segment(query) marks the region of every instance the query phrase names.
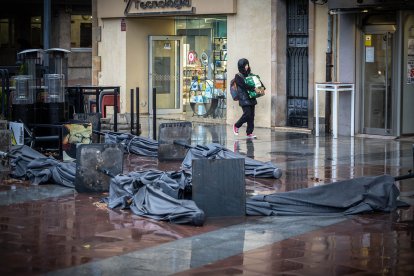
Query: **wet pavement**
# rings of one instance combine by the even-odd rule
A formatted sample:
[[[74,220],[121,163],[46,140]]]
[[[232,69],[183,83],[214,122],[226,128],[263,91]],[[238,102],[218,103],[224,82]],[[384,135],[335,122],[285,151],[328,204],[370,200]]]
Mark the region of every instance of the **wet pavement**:
[[[204,226],[198,227],[160,222],[136,216],[126,210],[109,210],[100,200],[108,194],[79,194],[70,189],[49,185],[33,186],[21,181],[5,180],[0,185],[0,275],[50,274],[63,275],[111,275],[115,274],[134,275],[272,275],[279,274],[302,275],[343,275],[347,274],[366,275],[414,275],[414,207],[399,209],[391,213],[374,213],[343,217],[258,217],[208,218]],[[405,174],[413,169],[413,139],[398,140],[340,136],[338,140],[330,137],[316,137],[308,133],[281,131],[259,128],[255,132],[259,139],[247,140],[234,136],[229,125],[193,124],[192,144],[219,143],[232,150],[261,161],[271,161],[283,170],[283,176],[279,179],[246,178],[246,195],[267,194],[317,186],[361,176],[389,174],[395,176]],[[156,158],[126,155],[124,161],[124,172],[146,169],[178,170],[181,162],[159,162]],[[397,182],[403,201],[414,204],[414,178]],[[143,136],[152,137],[143,121]]]

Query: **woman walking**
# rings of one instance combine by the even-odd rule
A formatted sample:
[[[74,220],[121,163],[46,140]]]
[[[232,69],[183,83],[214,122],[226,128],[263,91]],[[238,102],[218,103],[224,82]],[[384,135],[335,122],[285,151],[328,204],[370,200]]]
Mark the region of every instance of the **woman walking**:
[[[253,134],[254,127],[255,109],[255,105],[257,104],[257,100],[254,98],[250,98],[248,91],[256,90],[259,94],[260,93],[255,87],[246,83],[245,78],[251,74],[251,68],[247,59],[243,58],[238,61],[238,71],[240,72],[235,75],[235,81],[238,88],[239,106],[241,106],[243,113],[239,119],[233,126],[233,131],[235,135],[239,135],[239,128],[245,123],[247,123],[247,127],[246,132],[247,138],[256,138],[256,135]]]

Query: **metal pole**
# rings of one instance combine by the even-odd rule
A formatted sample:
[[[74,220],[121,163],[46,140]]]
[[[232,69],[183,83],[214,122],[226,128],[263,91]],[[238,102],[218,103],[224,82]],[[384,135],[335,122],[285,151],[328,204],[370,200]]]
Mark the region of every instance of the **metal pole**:
[[[97,5],[98,0],[93,0],[91,1],[92,9],[92,60],[95,60],[93,61],[99,60],[98,57],[98,36],[99,32],[98,15],[97,11],[98,3]],[[96,62],[92,62],[92,85],[98,85],[98,72],[99,72],[97,67]]]
[[[333,65],[332,64],[332,41],[333,37],[332,32],[332,15],[328,13],[328,42],[326,56],[326,75],[325,79],[327,83],[332,81],[332,69]],[[331,93],[326,91],[325,96],[325,133],[327,134],[331,132],[331,130],[330,126],[331,122],[330,118],[331,116]],[[317,117],[320,114],[316,114]]]
[[[116,87],[114,90],[114,132],[116,132],[118,131],[117,122],[118,106],[118,99],[119,91],[119,87]]]
[[[385,40],[386,38],[385,45],[385,52],[386,50],[385,59],[385,84],[385,94],[384,92],[385,101],[384,106],[385,110],[384,123],[384,127],[387,132],[388,130],[388,115],[387,117],[388,111],[388,101],[389,103],[388,91],[390,91],[391,87],[389,87],[389,76],[388,72],[389,66],[388,67],[389,57],[388,55],[389,51],[389,38],[390,34],[388,33],[386,33]]]
[[[4,94],[6,105],[5,118],[9,118],[9,112],[10,104],[9,106],[10,96],[10,76],[8,71],[7,69],[5,70],[6,76],[6,87],[5,96]]]
[[[63,132],[61,128],[59,131],[59,140],[58,144],[59,142],[58,148],[59,146],[59,159],[61,159],[62,161],[63,157]],[[63,129],[63,126],[62,127]]]
[[[5,110],[5,97],[6,93],[5,78],[6,80],[5,74],[3,69],[0,69],[1,81],[1,90],[2,93],[1,98],[1,114],[5,117],[6,117]]]
[[[50,47],[50,37],[51,17],[51,0],[44,0],[44,4],[43,23],[43,34],[44,32],[43,41],[44,49],[49,49]],[[44,64],[47,68],[49,65],[49,57],[48,55],[44,55]]]
[[[137,116],[136,129],[136,133],[139,137],[140,133],[141,135],[140,130],[140,126],[139,119],[140,115],[139,104],[139,87],[136,87],[136,112]]]
[[[83,100],[81,99],[83,98],[81,94],[81,89],[79,85],[76,88],[76,98],[77,96],[76,105],[76,109],[75,113],[80,113],[82,112],[81,108],[82,104],[81,104]]]
[[[395,177],[395,181],[398,181],[408,179],[414,178],[414,173],[409,173],[409,174],[401,176],[399,176]]]
[[[131,118],[130,123],[130,133],[133,134],[134,120],[134,90],[132,89],[130,89],[130,114]]]
[[[157,140],[156,137],[156,131],[157,133],[156,128],[156,88],[153,88],[152,95],[153,111],[153,139],[156,140]]]
[[[101,113],[101,117],[102,115],[102,111],[100,106],[101,104],[99,100],[101,91],[102,90],[98,87],[96,87],[95,94],[95,99],[96,113]]]

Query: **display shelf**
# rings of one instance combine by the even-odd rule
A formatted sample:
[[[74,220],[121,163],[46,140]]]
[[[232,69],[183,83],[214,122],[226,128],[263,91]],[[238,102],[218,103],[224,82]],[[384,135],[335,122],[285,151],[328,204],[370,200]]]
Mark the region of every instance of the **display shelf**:
[[[214,89],[218,92],[214,93],[218,96],[222,96],[225,95],[226,88],[227,72],[227,37],[215,37],[213,40],[213,73]]]
[[[186,64],[183,68],[183,90],[184,104],[190,106],[194,116],[204,116],[223,117],[217,115],[216,109],[220,102],[225,102],[227,73],[227,38],[223,37],[213,37],[212,53],[203,66],[201,62],[196,60],[194,64]],[[225,108],[225,104],[220,104],[221,108]],[[220,111],[224,114],[223,110]]]
[[[204,66],[196,65],[188,65],[183,67],[183,90],[184,104],[187,104],[191,102],[191,91],[194,90],[199,90],[198,88],[196,89],[192,88],[195,82],[199,83],[197,82],[206,78],[206,69]]]

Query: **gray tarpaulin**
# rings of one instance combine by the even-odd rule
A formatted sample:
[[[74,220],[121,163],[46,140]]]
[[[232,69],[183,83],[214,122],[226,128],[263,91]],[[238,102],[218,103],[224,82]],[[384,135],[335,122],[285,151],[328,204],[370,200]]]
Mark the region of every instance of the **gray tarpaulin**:
[[[28,178],[33,184],[50,183],[56,184],[64,186],[71,188],[75,188],[76,163],[72,162],[61,162],[55,159],[51,158],[40,158],[30,162],[28,165],[26,174]]]
[[[158,142],[152,139],[133,135],[128,133],[124,133],[106,132],[105,135],[105,143],[110,144],[123,144],[126,152],[130,152],[135,154],[144,156],[157,157],[158,153]]]
[[[282,175],[282,170],[270,162],[264,162],[252,159],[231,151],[219,144],[216,143],[212,143],[205,146],[198,145],[190,149],[187,153],[182,165],[183,169],[191,171],[191,166],[192,159],[204,158],[213,159],[226,159],[245,158],[245,175],[249,176],[267,178],[274,178],[279,179]],[[135,154],[144,156],[157,157],[158,153],[158,142],[149,138],[141,137],[126,133],[122,133],[107,132],[105,135],[105,143],[120,143],[124,145],[126,152],[130,152]]]
[[[119,175],[111,179],[109,190],[108,207],[113,208],[119,207],[124,208],[130,208],[134,214],[158,220],[169,221],[175,223],[201,225],[204,223],[205,217],[204,212],[196,206],[193,200],[179,199],[185,187],[185,172],[166,172],[151,170],[142,172],[133,172],[126,175]]]
[[[198,208],[193,201],[182,199],[184,191],[191,186],[191,161],[195,158],[223,159],[244,157],[228,150],[217,144],[211,144],[207,146],[197,146],[190,149],[182,165],[186,170],[174,172],[166,172],[154,170],[139,172],[132,172],[127,175],[119,175],[111,179],[108,206],[112,208],[120,207],[129,208],[137,215],[178,223],[190,223],[196,225],[202,225],[205,218],[204,212]],[[372,177],[363,177],[310,188],[268,195],[259,195],[248,198],[246,205],[246,214],[251,215],[349,215],[373,211],[391,211],[398,207],[407,205],[397,199],[399,191],[395,184],[394,177],[387,175]],[[76,170],[74,162],[60,162],[52,158],[48,158],[27,146],[16,146],[10,151],[11,163],[14,177],[28,177],[35,183],[53,183],[69,187],[73,187]],[[245,157],[246,174],[258,177],[280,177],[280,169],[269,162],[265,163]]]
[[[205,158],[208,159],[232,159],[245,158],[245,175],[249,176],[267,178],[274,178],[279,179],[282,175],[282,170],[270,162],[263,162],[249,158],[237,153],[232,152],[219,144],[213,143],[204,146],[198,145],[194,147],[190,148],[182,164],[182,168],[186,170],[192,170],[192,160],[195,159]]]
[[[246,205],[246,211],[248,215],[339,215],[351,215],[365,212],[376,211],[383,211],[388,212],[394,210],[398,207],[407,206],[404,202],[398,201],[399,191],[395,185],[395,181],[394,177],[387,175],[382,176],[364,177],[337,182],[330,184],[286,192],[267,195],[258,195],[248,198]]]
[[[18,178],[27,178],[35,185],[43,183],[56,184],[72,188],[74,188],[74,183],[76,172],[76,164],[73,162],[61,162],[53,158],[49,158],[29,147],[24,145],[25,146],[14,146],[9,153],[11,157],[12,176]]]
[[[19,178],[26,177],[27,167],[30,162],[36,159],[41,158],[46,158],[46,156],[31,148],[25,145],[21,145],[23,146],[13,146],[10,151],[9,153],[11,157],[10,159],[11,171],[12,171],[11,176],[17,178]]]

